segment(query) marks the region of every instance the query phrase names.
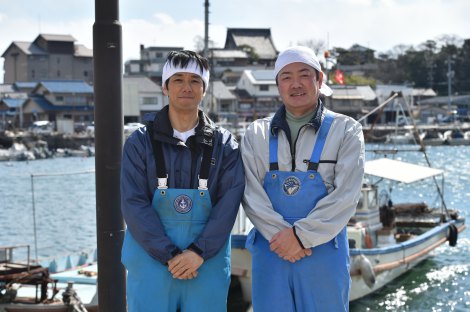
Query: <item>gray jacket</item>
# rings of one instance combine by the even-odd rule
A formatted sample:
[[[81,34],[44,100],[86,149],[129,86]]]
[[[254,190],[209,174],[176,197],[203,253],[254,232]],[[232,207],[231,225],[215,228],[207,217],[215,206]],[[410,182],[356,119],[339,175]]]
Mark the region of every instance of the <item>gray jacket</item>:
[[[306,217],[295,222],[296,233],[305,248],[315,247],[331,240],[341,231],[354,214],[360,195],[364,170],[364,161],[365,157],[363,133],[361,125],[353,119],[344,115],[334,113],[335,117],[326,140],[318,169],[328,190],[328,195],[321,199]],[[307,171],[307,164],[305,160],[309,160],[317,137],[317,131],[324,117],[326,110],[319,101],[319,108],[311,121],[300,129],[293,151],[294,155],[291,155],[289,128],[285,119],[285,106],[281,107],[274,117],[257,120],[248,127],[241,143],[241,151],[245,169],[246,185],[243,200],[243,206],[247,215],[259,232],[269,241],[278,232],[291,226],[281,215],[274,211],[271,203],[263,187],[265,174],[269,169],[269,130],[279,135],[279,145],[278,158],[280,171],[292,171],[293,166],[296,171]]]

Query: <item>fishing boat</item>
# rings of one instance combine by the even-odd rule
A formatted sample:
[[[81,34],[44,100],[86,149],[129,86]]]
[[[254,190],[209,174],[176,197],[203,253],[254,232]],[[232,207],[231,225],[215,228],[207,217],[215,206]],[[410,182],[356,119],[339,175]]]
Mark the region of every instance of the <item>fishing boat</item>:
[[[15,246],[0,247],[0,312],[21,312],[25,311],[34,312],[70,311],[83,312],[98,312],[98,302],[96,294],[96,288],[97,268],[96,263],[81,263],[69,268],[70,264],[70,257],[65,261],[69,263],[66,269],[55,272],[58,267],[56,261],[51,262],[50,266],[44,265],[31,261],[29,245],[19,245]],[[16,261],[14,257],[15,252],[22,249],[26,250],[26,261]]]
[[[457,211],[448,209],[442,199],[440,207],[430,207],[424,202],[395,203],[386,187],[381,188],[381,184],[386,182],[407,184],[416,183],[425,179],[435,178],[444,174],[443,170],[421,166],[387,158],[380,158],[366,162],[365,167],[366,179],[362,189],[362,195],[355,214],[347,226],[350,243],[350,272],[352,283],[350,298],[351,301],[361,298],[379,289],[401,275],[407,272],[431,255],[433,250],[447,242],[451,246],[456,246],[458,233],[465,229],[465,219],[459,216]],[[443,189],[436,184],[437,194],[441,197]]]

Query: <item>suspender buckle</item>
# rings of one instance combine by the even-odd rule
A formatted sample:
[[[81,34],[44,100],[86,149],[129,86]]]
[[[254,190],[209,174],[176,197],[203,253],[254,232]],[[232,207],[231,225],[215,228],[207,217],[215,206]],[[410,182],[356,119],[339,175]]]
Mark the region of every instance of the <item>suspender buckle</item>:
[[[157,178],[158,182],[158,184],[157,188],[160,189],[167,189],[168,187],[167,185],[168,175],[164,178]]]
[[[198,177],[199,183],[198,190],[206,190],[208,189],[207,185],[208,183],[208,179],[201,179],[198,174]]]

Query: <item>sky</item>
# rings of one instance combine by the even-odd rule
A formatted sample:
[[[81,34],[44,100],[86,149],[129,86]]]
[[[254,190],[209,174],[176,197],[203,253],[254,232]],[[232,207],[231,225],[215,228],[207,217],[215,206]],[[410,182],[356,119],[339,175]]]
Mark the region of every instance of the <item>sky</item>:
[[[290,46],[311,40],[318,41],[323,40],[328,48],[334,47],[349,48],[355,43],[373,49],[379,53],[387,52],[399,45],[411,45],[416,47],[427,40],[435,40],[444,35],[452,35],[464,39],[470,39],[470,0],[210,0],[209,35],[214,47],[223,48],[225,42],[227,28],[270,28],[275,47],[280,51]],[[204,0],[119,0],[119,21],[122,27],[123,62],[130,59],[139,59],[139,50],[141,43],[145,46],[182,47],[186,49],[195,49],[197,38],[204,38]],[[40,34],[71,34],[76,40],[76,44],[82,44],[89,48],[93,48],[93,25],[95,21],[94,0],[0,0],[0,51],[2,55],[13,41],[23,41],[32,42]],[[0,58],[0,83],[3,83],[3,58]]]

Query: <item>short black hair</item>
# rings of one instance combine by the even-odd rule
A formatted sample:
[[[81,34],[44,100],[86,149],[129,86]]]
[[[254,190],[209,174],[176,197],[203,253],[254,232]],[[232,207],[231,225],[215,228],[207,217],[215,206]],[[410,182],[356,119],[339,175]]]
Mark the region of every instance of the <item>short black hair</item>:
[[[197,67],[200,69],[202,75],[204,69],[208,71],[209,69],[209,63],[208,59],[204,57],[193,51],[187,50],[180,50],[178,51],[170,51],[167,57],[167,62],[173,65],[173,67],[177,67],[186,68],[191,61],[195,62]],[[169,78],[165,82],[166,89],[168,89]],[[206,88],[205,82],[203,82],[204,88],[204,92]]]

